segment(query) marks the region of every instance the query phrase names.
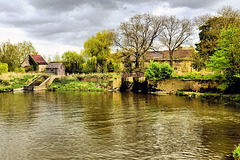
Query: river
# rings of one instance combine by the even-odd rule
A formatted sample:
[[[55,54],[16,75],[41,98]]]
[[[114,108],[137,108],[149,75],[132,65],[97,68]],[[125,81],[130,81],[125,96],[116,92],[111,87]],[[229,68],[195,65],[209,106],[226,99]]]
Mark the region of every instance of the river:
[[[39,92],[27,92],[5,93],[0,93],[0,156],[2,160],[49,159],[53,160],[62,159],[156,159],[170,160],[177,159],[224,159],[227,154],[233,151],[240,141],[240,109],[220,104],[213,104],[202,101],[198,99],[190,99],[172,95],[162,96],[127,93],[108,93],[86,92],[52,92],[43,91]]]

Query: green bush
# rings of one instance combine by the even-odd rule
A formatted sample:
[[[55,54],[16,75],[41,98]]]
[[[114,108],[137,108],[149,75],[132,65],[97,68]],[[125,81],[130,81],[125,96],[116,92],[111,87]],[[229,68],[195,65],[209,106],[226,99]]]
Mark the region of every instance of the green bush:
[[[236,102],[240,102],[240,95],[236,95],[234,99],[232,99]]]
[[[233,156],[235,160],[240,160],[240,144],[235,151],[234,149]]]
[[[173,69],[170,65],[166,63],[162,63],[160,64],[157,62],[150,61],[150,64],[147,69],[145,73],[145,77],[150,80],[156,81],[159,80],[170,78],[174,70]]]
[[[0,63],[0,74],[5,73],[9,72],[8,71],[8,64],[4,63]]]
[[[21,68],[15,68],[14,71],[16,73],[25,73],[25,69]]]

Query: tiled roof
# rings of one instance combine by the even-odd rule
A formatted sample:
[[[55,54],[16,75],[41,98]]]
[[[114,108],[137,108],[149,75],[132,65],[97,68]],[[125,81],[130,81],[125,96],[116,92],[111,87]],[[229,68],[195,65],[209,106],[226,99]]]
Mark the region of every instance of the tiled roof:
[[[173,60],[177,60],[190,59],[191,57],[191,50],[185,50],[182,49],[174,51],[173,58]],[[163,58],[163,59],[167,60],[170,59],[169,52],[168,50],[164,50],[166,51],[162,51],[163,55],[164,55]]]
[[[56,68],[60,68],[62,66],[60,65],[64,65],[60,62],[50,62],[46,68],[47,69]]]
[[[47,65],[48,64],[43,58],[41,55],[30,55],[35,61],[37,63],[41,65]]]
[[[144,56],[145,60],[168,60],[170,59],[169,52],[170,51],[167,50],[163,51],[147,51]],[[191,57],[191,50],[190,50],[179,49],[174,51],[173,60],[189,60]],[[133,61],[135,61],[135,58],[132,54],[130,58]],[[124,62],[124,57],[122,59]]]

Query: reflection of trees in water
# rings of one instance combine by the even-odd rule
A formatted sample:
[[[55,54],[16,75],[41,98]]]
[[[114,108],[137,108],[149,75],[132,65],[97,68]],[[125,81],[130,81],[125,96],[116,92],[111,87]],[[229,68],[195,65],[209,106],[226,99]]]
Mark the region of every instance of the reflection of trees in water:
[[[13,124],[16,123],[16,124],[24,122],[29,123],[31,123],[34,119],[38,113],[39,111],[38,112],[40,106],[35,105],[36,103],[41,102],[43,101],[36,96],[36,95],[40,95],[44,94],[44,92],[40,93],[27,92],[21,93],[23,92],[18,92],[14,93],[1,93],[0,96],[0,111],[1,115],[2,115],[0,119],[4,119],[2,120],[9,124]],[[43,97],[46,95],[41,96]]]
[[[26,137],[18,142],[23,145],[17,150],[22,151],[24,148],[29,155],[28,158],[33,159],[36,157],[40,157],[66,158],[82,157],[89,158],[123,158],[128,157],[128,159],[139,157],[148,159],[155,158],[166,158],[170,157],[177,159],[185,158],[192,159],[199,157],[207,157],[221,154],[227,150],[232,150],[231,143],[240,140],[235,137],[240,137],[240,131],[237,126],[240,124],[239,115],[239,110],[218,105],[210,105],[197,100],[173,96],[159,96],[129,93],[108,93],[86,92],[27,92],[29,93],[0,94],[0,105],[0,122],[12,124],[19,124],[23,126],[28,122],[30,127],[23,129],[19,129],[19,133],[9,133],[16,138]],[[3,135],[6,132],[0,131]],[[58,153],[53,156],[51,153]],[[17,141],[11,144],[17,144]],[[47,151],[43,149],[47,147]]]

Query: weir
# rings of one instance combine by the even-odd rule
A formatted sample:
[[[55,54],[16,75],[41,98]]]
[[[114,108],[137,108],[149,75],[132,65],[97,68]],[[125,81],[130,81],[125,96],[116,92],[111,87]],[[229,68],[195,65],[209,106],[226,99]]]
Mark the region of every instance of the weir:
[[[44,90],[48,88],[51,84],[55,78],[63,77],[63,75],[54,75],[50,76],[46,75],[41,75],[28,85],[27,86],[23,86],[23,90],[34,91],[40,90]]]

